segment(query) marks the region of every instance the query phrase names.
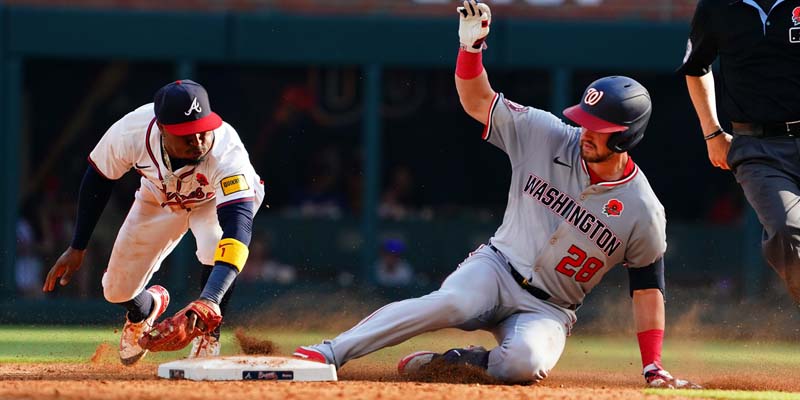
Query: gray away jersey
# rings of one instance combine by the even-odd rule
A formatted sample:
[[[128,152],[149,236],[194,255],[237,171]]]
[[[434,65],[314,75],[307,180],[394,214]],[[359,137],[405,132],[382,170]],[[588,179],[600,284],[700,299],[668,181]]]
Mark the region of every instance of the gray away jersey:
[[[491,241],[532,285],[543,289],[556,298],[568,303],[582,303],[585,296],[613,266],[623,263],[630,268],[647,266],[661,258],[666,250],[665,217],[664,210],[638,166],[633,165],[633,172],[622,180],[591,185],[588,170],[580,155],[580,129],[566,124],[549,112],[519,105],[498,94],[494,98],[483,138],[506,152],[512,165],[512,177],[504,219]]]

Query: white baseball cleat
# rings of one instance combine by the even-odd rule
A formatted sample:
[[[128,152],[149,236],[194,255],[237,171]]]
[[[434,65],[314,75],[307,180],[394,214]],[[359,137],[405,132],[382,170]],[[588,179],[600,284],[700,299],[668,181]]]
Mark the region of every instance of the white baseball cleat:
[[[422,367],[430,363],[435,355],[439,354],[431,351],[419,351],[403,357],[398,363],[397,368],[399,375],[405,375],[418,372]]]
[[[135,323],[128,321],[126,316],[126,322],[123,328],[120,340],[119,349],[119,354],[120,360],[123,365],[133,365],[147,354],[147,350],[141,348],[138,342],[141,337],[154,326],[155,322],[167,309],[170,299],[168,292],[163,286],[155,285],[145,290],[154,297],[153,306],[151,314],[141,322]]]
[[[211,335],[205,335],[194,338],[192,342],[192,348],[187,358],[193,359],[191,358],[215,357],[220,355],[221,345],[219,339]]]

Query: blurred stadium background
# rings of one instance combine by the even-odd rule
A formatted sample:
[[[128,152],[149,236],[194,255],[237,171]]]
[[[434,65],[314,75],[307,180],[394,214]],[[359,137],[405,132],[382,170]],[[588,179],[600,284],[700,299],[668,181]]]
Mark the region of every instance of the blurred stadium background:
[[[267,187],[267,207],[258,214],[250,259],[239,280],[231,317],[276,303],[293,310],[292,301],[318,308],[328,292],[376,303],[431,291],[474,247],[486,242],[501,221],[508,189],[509,166],[503,153],[480,140],[481,127],[461,111],[452,80],[457,44],[456,0],[0,0],[0,91],[0,169],[7,193],[0,197],[1,242],[0,323],[103,323],[120,321],[120,311],[103,301],[100,279],[114,239],[139,183],[134,173],[119,183],[91,242],[86,264],[70,285],[49,296],[40,292],[44,275],[71,239],[78,188],[89,152],[108,126],[133,108],[151,101],[155,89],[176,78],[191,78],[207,86],[214,109],[237,129]],[[781,283],[761,261],[759,250],[760,227],[731,174],[711,168],[682,76],[673,73],[681,62],[695,0],[493,0],[495,19],[485,60],[494,88],[520,103],[546,109],[559,116],[593,79],[610,74],[628,74],[645,84],[654,98],[654,112],[646,139],[632,153],[666,208],[668,220],[667,280],[670,318],[691,315],[699,322],[761,326],[768,319],[796,324],[796,311],[781,315],[743,312],[752,304],[778,314],[792,306]],[[187,237],[155,277],[181,301],[197,295],[199,283],[193,239]],[[610,304],[629,309],[626,274],[619,268],[589,296],[582,318],[604,320]],[[779,334],[798,334],[796,329],[777,330]]]

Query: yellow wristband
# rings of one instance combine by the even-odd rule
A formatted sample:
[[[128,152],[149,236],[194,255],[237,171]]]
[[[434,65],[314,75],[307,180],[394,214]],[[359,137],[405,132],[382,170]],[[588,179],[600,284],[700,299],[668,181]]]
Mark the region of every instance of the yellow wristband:
[[[240,273],[245,264],[249,254],[249,249],[244,243],[232,238],[224,238],[219,242],[215,252],[214,261],[222,261],[235,266]]]

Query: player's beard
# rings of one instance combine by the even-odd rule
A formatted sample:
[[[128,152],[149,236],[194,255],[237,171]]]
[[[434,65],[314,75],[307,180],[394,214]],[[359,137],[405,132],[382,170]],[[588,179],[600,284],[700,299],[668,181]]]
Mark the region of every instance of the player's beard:
[[[206,159],[206,155],[204,155],[196,159],[190,159],[185,161],[187,165],[197,165],[204,161]]]
[[[584,149],[583,143],[581,143],[581,149],[580,147],[581,156],[586,162],[593,163],[598,163],[606,161],[610,159],[614,154],[612,151],[608,150],[603,154],[593,143],[589,143],[593,148],[594,146],[594,151],[590,153]]]
[[[198,165],[203,162],[207,158],[209,153],[210,153],[210,149],[203,152],[201,156],[195,158],[190,156],[186,157],[176,158],[181,161],[179,162],[184,165]]]
[[[193,159],[187,160],[187,164],[191,165],[195,165],[199,164],[204,161],[207,157],[209,152],[207,149],[201,156],[195,159]]]
[[[187,154],[186,163],[190,165],[195,165],[199,164],[205,160],[210,152],[211,145],[202,145],[198,147],[192,146]]]

